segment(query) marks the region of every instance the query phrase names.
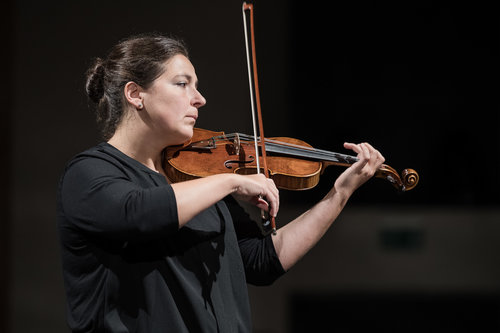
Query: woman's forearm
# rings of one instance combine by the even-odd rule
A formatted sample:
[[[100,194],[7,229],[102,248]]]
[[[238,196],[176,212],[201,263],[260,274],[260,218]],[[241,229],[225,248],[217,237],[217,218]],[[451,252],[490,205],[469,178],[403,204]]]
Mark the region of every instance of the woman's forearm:
[[[176,199],[179,222],[179,227],[181,227],[198,214],[225,197],[235,191],[236,183],[232,174],[220,174],[214,176],[176,183],[171,185],[174,191]]]
[[[276,187],[273,182],[266,178],[262,174],[254,175],[219,174],[203,178],[172,184],[173,189],[176,197],[179,222],[179,227],[181,227],[198,214],[225,197],[230,194],[234,194],[239,198],[255,205],[259,208],[267,210],[270,209],[270,214],[275,216],[279,207],[279,195]]]
[[[273,239],[274,244],[279,258],[284,269],[288,270],[318,242],[338,216],[344,207],[352,193],[360,186],[373,176],[375,172],[384,161],[383,156],[369,144],[365,143],[357,145],[345,143],[345,148],[352,149],[357,153],[358,161],[346,170],[338,177],[329,193],[318,203],[312,208],[279,230],[277,235]]]
[[[322,237],[331,225],[336,219],[344,207],[349,197],[349,196],[332,190],[319,202],[315,206],[284,226],[278,230],[277,235],[273,237],[274,245],[281,263],[284,269],[288,270],[314,246]]]

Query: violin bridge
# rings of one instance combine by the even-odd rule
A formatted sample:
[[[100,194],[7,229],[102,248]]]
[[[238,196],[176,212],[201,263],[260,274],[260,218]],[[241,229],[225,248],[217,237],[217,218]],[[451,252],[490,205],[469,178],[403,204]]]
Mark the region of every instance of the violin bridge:
[[[241,144],[240,142],[240,138],[238,133],[235,133],[235,138],[234,136],[233,144],[235,152],[236,155],[239,156]]]

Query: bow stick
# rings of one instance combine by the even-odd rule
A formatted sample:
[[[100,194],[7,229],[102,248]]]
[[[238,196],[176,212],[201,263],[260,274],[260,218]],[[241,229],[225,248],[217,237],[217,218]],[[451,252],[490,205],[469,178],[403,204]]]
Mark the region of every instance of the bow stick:
[[[269,174],[267,166],[266,152],[264,140],[261,139],[259,145],[257,131],[255,106],[256,104],[257,111],[258,125],[260,137],[265,139],[260,101],[260,97],[258,85],[258,80],[256,54],[255,47],[254,20],[253,11],[253,4],[248,4],[243,1],[242,9],[244,28],[245,41],[247,64],[249,82],[250,96],[252,116],[254,136],[255,150],[258,155],[259,147],[262,155],[263,171],[264,175],[269,179]],[[275,218],[266,216],[265,212],[261,210],[261,215],[263,222],[262,227],[266,233],[271,232],[275,235],[276,233],[276,229]],[[248,38],[248,32],[246,15],[245,11],[249,10],[250,16],[250,24],[252,60],[252,66],[250,63],[250,54]],[[257,167],[257,173],[261,173],[259,158],[257,157],[256,161]],[[253,85],[252,82],[252,72],[251,68],[253,68]]]

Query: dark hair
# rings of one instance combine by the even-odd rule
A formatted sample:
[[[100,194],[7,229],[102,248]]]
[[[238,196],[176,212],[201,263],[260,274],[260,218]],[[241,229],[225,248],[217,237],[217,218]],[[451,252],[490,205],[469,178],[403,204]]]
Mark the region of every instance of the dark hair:
[[[125,99],[123,90],[126,84],[131,81],[146,89],[152,84],[154,80],[163,74],[165,61],[178,54],[188,57],[188,52],[183,42],[175,38],[154,33],[133,36],[121,41],[111,49],[106,59],[96,58],[87,72],[86,92],[91,100],[97,104],[97,121],[101,128],[103,139],[108,140],[114,133],[123,116]]]

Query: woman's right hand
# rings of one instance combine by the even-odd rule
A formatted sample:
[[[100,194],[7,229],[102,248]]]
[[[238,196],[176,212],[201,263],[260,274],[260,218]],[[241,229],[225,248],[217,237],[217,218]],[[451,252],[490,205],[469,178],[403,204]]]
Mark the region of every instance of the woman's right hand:
[[[272,179],[266,177],[262,174],[255,174],[251,175],[237,175],[235,191],[233,194],[239,199],[250,203],[268,212],[271,217],[276,217],[279,209],[279,191]]]

